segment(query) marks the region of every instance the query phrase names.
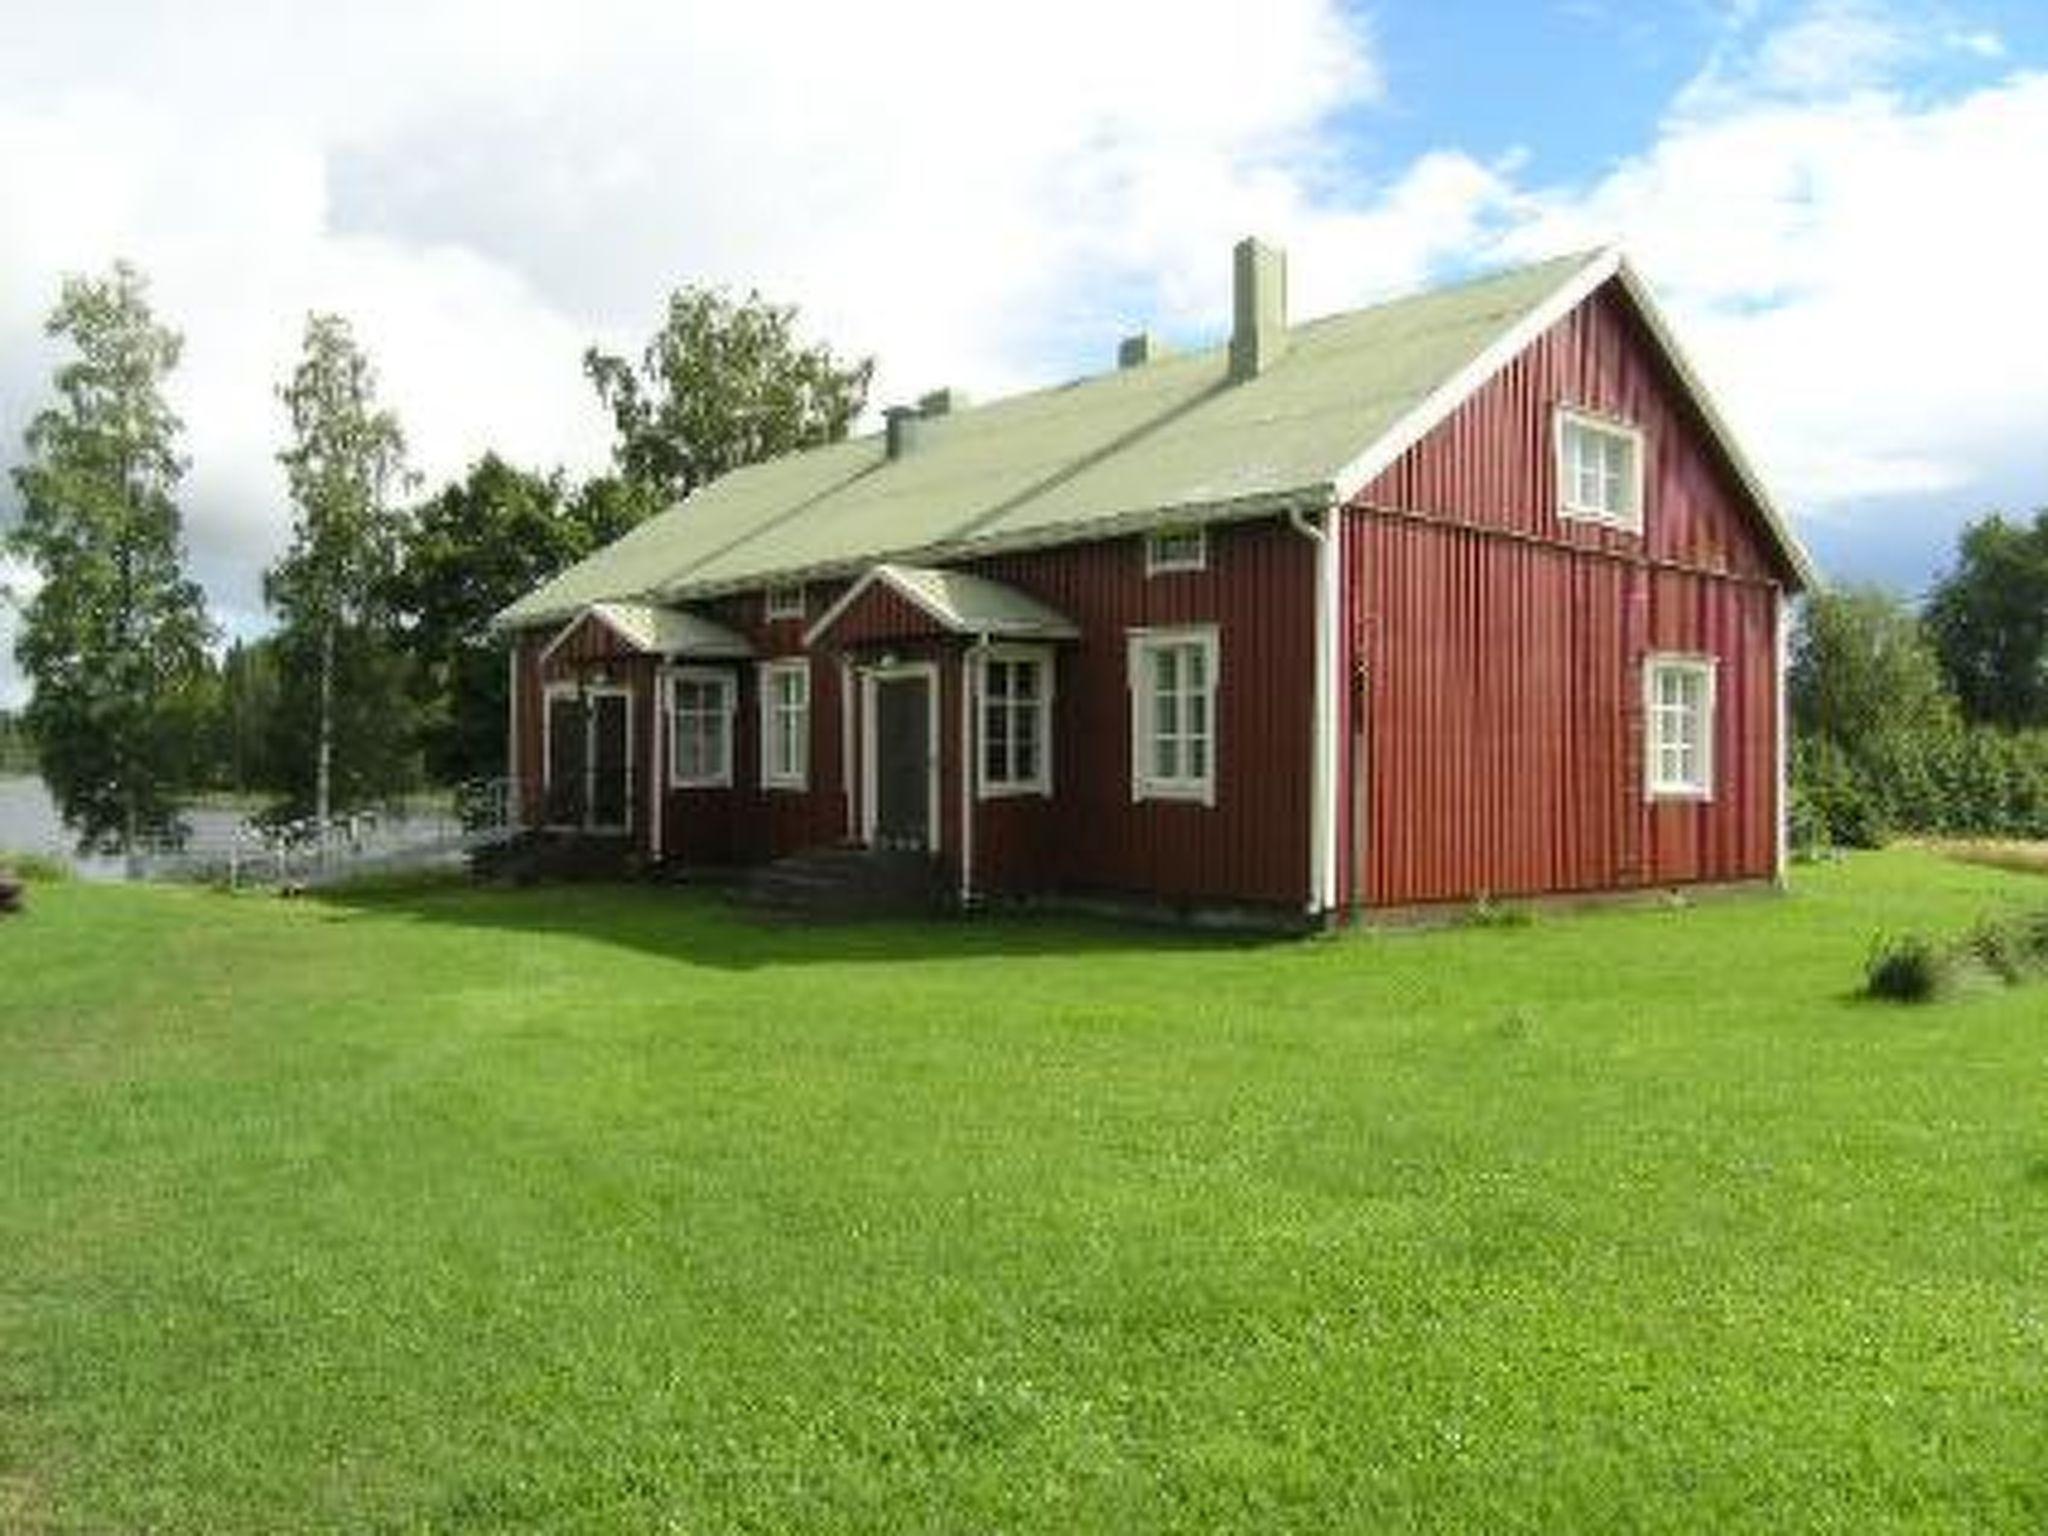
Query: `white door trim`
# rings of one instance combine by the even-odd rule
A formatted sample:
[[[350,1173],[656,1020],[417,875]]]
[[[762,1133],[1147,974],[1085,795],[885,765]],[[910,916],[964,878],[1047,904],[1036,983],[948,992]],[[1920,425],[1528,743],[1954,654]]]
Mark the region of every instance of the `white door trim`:
[[[895,663],[861,669],[862,701],[861,835],[863,843],[874,844],[877,813],[878,748],[876,726],[876,686],[879,682],[922,679],[928,688],[927,766],[928,852],[936,854],[942,850],[944,838],[940,812],[941,752],[939,665],[935,662]]]
[[[632,830],[634,808],[630,792],[622,794],[625,822],[605,825],[591,820],[595,795],[597,713],[589,704],[600,696],[616,696],[625,699],[624,720],[625,731],[624,764],[629,779],[632,772],[634,747],[633,690],[629,684],[584,685],[570,682],[553,682],[545,687],[542,735],[543,805],[553,785],[552,740],[553,704],[558,697],[580,698],[584,705],[585,756],[583,761],[584,785],[581,820],[577,822],[548,821],[550,829],[615,834]]]

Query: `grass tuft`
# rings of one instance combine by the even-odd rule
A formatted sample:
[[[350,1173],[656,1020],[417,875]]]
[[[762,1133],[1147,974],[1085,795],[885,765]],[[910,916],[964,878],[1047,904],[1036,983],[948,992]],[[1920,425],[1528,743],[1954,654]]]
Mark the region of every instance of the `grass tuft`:
[[[10,853],[0,849],[0,872],[10,872],[24,882],[34,884],[51,884],[69,880],[72,875],[71,865],[60,857],[41,853]]]
[[[1923,934],[1911,933],[1880,937],[1873,944],[1865,964],[1865,990],[1872,997],[1901,1002],[1928,1003],[1951,996],[1962,989],[1966,969],[1955,949]]]
[[[1518,929],[1534,926],[1537,915],[1529,905],[1502,901],[1488,894],[1482,894],[1469,905],[1460,925],[1471,928]]]

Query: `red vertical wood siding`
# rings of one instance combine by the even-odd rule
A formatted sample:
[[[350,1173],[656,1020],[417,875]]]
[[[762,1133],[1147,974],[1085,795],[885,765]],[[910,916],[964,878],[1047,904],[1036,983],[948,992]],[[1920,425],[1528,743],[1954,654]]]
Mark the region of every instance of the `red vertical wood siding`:
[[[978,803],[977,884],[995,891],[1050,885],[1070,890],[1137,893],[1172,901],[1256,903],[1300,908],[1307,901],[1314,654],[1314,548],[1279,519],[1211,528],[1205,571],[1146,576],[1143,538],[1131,537],[975,561],[968,568],[1036,596],[1075,622],[1083,637],[1057,646],[1052,801],[1042,804],[1016,799]],[[1219,632],[1216,805],[1131,799],[1131,713],[1126,652],[1129,629],[1214,623]]]
[[[1781,569],[1757,515],[1627,304],[1610,285],[1561,321],[1363,491],[1345,520],[1346,782],[1340,801],[1340,891],[1346,903],[1385,906],[1502,895],[1770,877],[1777,861],[1776,608]],[[1645,794],[1643,664],[1652,650],[1717,657],[1716,791],[1710,803],[1651,802]],[[1628,419],[1645,433],[1645,533],[1640,537],[1559,518],[1553,419],[1560,403]]]
[[[1579,548],[1759,579],[1787,576],[1733,472],[1710,440],[1696,407],[1671,374],[1619,288],[1609,283],[1540,337],[1365,490],[1358,502],[1503,530]],[[1554,407],[1566,404],[1628,421],[1644,433],[1646,526],[1643,537],[1560,517],[1554,442]]]
[[[843,839],[846,835],[845,786],[842,773],[840,675],[836,657],[804,650],[804,635],[810,624],[844,593],[848,584],[840,581],[807,586],[804,618],[766,619],[764,592],[735,594],[688,606],[745,636],[758,652],[755,660],[683,664],[729,668],[736,679],[732,786],[728,788],[668,789],[664,830],[664,855],[690,864],[748,865]],[[810,773],[804,790],[768,789],[761,782],[760,662],[810,658]]]

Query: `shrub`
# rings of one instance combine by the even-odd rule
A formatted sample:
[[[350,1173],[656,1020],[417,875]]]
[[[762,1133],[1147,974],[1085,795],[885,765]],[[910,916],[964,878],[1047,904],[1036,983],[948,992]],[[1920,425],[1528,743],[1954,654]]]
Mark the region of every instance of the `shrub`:
[[[1905,1002],[1927,1002],[1954,993],[1963,981],[1963,967],[1954,950],[1918,933],[1879,939],[1873,946],[1865,967],[1866,991],[1870,996]]]
[[[1501,902],[1488,894],[1481,894],[1469,906],[1464,917],[1464,926],[1491,928],[1517,928],[1531,926],[1535,920],[1535,913],[1528,906]]]
[[[51,855],[35,853],[12,854],[0,850],[0,871],[9,871],[24,883],[46,884],[61,882],[70,878],[71,868],[63,859]]]
[[[2034,950],[2024,920],[1987,918],[1981,921],[1962,938],[1960,951],[1986,972],[2009,985],[2029,979],[2040,971],[2040,958]]]

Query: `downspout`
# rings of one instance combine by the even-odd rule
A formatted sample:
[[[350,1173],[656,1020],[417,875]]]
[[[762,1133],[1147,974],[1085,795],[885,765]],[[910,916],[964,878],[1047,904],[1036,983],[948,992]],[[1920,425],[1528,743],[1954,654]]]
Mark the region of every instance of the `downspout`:
[[[1788,878],[1791,809],[1789,795],[1790,791],[1788,719],[1789,642],[1788,599],[1781,585],[1774,589],[1774,617],[1776,664],[1775,717],[1776,820],[1775,881],[1782,890]]]
[[[520,660],[523,643],[521,635],[515,631],[508,657],[508,708],[506,776],[506,819],[509,830],[516,832],[522,830],[524,817],[524,780],[521,771],[519,729],[519,702],[521,682]]]
[[[664,862],[664,816],[667,776],[665,758],[670,738],[669,719],[670,669],[664,664],[657,664],[653,673],[654,695],[652,703],[651,737],[648,753],[651,800],[649,822],[652,860],[656,863]]]
[[[840,727],[842,784],[846,813],[846,838],[849,843],[856,841],[859,835],[855,798],[854,752],[853,730],[854,726],[853,673],[851,661],[842,655],[840,662]]]
[[[1311,918],[1335,912],[1338,868],[1336,798],[1338,783],[1335,679],[1339,565],[1337,536],[1339,507],[1334,500],[1322,508],[1322,525],[1315,526],[1304,509],[1297,507],[1286,516],[1293,529],[1315,546],[1315,623],[1310,791],[1310,853],[1307,913]]]
[[[970,907],[974,899],[973,878],[974,832],[973,820],[975,763],[973,745],[974,682],[979,663],[988,645],[987,635],[981,635],[970,648],[963,649],[961,661],[960,761],[960,819],[961,825],[959,898],[962,909]]]

